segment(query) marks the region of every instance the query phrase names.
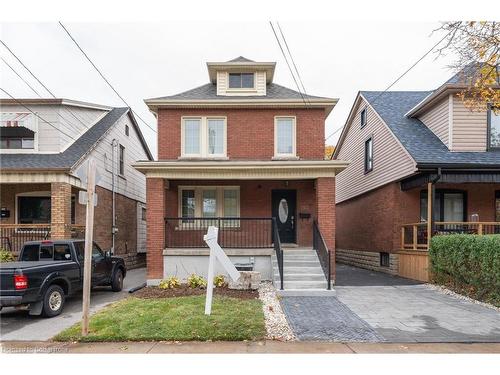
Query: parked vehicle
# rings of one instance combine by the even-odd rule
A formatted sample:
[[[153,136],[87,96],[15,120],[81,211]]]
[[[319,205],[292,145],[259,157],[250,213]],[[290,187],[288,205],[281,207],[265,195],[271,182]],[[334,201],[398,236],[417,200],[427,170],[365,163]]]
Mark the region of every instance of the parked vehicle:
[[[70,240],[38,241],[31,241],[24,244],[19,256],[19,261],[0,264],[0,308],[8,306],[27,307],[31,315],[42,315],[46,317],[58,316],[63,310],[66,298],[82,290],[83,284],[84,250],[85,240]],[[111,256],[110,252],[103,252],[95,242],[92,249],[92,286],[111,286],[112,291],[117,292],[123,289],[123,280],[126,275],[126,268],[123,258]]]

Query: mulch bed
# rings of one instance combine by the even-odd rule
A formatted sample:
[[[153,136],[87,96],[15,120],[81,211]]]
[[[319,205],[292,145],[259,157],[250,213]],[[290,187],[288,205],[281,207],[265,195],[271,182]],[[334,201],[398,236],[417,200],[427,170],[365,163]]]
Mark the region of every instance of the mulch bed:
[[[150,298],[167,298],[188,296],[201,295],[206,295],[206,289],[196,288],[189,288],[185,283],[180,286],[172,289],[161,289],[157,287],[145,287],[132,294],[135,297],[147,299]],[[222,296],[243,299],[259,299],[259,294],[257,290],[235,290],[224,287],[218,287],[214,289],[214,296]]]

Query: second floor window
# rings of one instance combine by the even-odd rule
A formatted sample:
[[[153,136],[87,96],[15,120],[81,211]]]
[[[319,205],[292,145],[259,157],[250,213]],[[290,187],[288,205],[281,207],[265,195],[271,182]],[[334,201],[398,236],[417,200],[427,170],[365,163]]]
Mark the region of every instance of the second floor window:
[[[232,89],[253,89],[254,87],[254,73],[229,73],[229,88]]]
[[[373,168],[373,140],[371,137],[365,141],[364,154],[364,169],[365,173],[369,172],[374,169]]]
[[[490,149],[500,149],[500,109],[497,109],[497,113],[495,113],[495,109],[491,108],[488,113],[489,143],[488,145]]]
[[[120,145],[119,150],[119,173],[120,175],[124,175],[124,167],[125,151],[125,147],[122,145]]]
[[[360,127],[362,128],[366,125],[367,121],[367,113],[366,108],[362,110],[360,114]]]
[[[182,121],[182,156],[191,157],[222,157],[226,155],[226,119],[213,117],[198,117],[196,118],[184,118]]]
[[[296,140],[295,117],[275,117],[275,156],[296,156]]]

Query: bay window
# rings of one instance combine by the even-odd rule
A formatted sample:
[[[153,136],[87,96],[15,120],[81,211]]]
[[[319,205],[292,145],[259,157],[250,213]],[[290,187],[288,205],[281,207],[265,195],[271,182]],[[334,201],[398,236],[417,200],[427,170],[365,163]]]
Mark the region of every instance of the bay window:
[[[295,117],[283,117],[275,117],[275,156],[284,156],[284,157],[296,155],[296,122]]]
[[[224,157],[226,154],[226,118],[222,117],[187,117],[182,119],[182,132],[182,157]]]
[[[235,186],[201,186],[191,187],[181,186],[179,189],[179,215],[183,218],[196,218],[235,217],[239,217],[240,200],[239,191],[239,187]],[[184,221],[189,222],[189,220]]]

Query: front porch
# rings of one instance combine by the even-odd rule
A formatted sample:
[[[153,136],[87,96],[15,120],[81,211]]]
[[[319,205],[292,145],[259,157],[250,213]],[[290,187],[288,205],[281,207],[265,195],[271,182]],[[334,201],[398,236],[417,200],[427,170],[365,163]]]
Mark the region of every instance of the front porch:
[[[334,280],[335,225],[335,175],[337,169],[344,169],[334,161],[292,161],[245,162],[219,161],[183,161],[138,163],[135,167],[147,175],[148,233],[148,284],[155,284],[167,276],[206,272],[208,257],[203,237],[209,225],[214,225],[219,228],[219,243],[235,263],[252,265],[260,270],[264,278],[271,278],[277,271],[279,284],[288,275],[286,269],[286,256],[288,249],[316,250],[321,261],[320,272],[325,271],[325,290],[327,279]],[[198,257],[195,263],[187,261],[193,257]]]
[[[428,251],[432,237],[453,234],[470,234],[481,235],[500,234],[500,174],[482,171],[473,173],[457,172],[443,172],[439,174],[420,175],[406,180],[401,183],[402,190],[406,193],[407,197],[405,204],[409,209],[406,213],[407,222],[402,224],[400,228],[399,275],[424,281],[429,281]]]

